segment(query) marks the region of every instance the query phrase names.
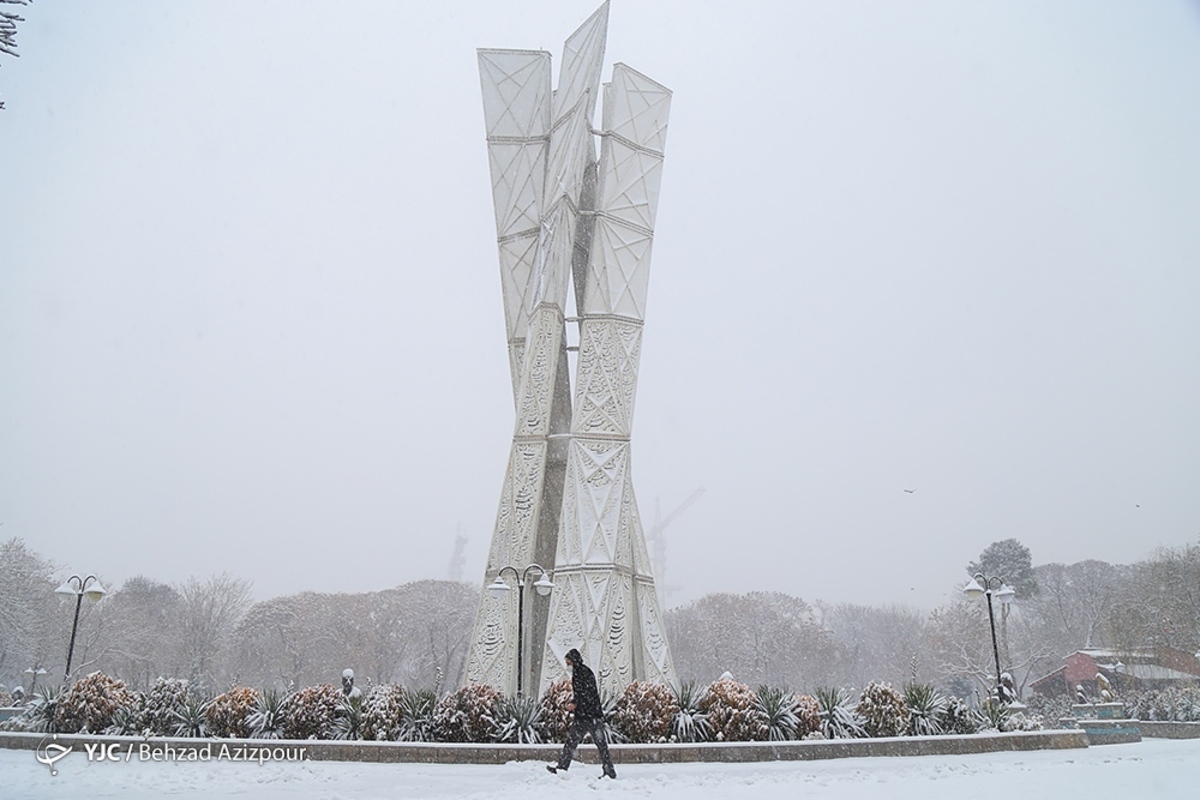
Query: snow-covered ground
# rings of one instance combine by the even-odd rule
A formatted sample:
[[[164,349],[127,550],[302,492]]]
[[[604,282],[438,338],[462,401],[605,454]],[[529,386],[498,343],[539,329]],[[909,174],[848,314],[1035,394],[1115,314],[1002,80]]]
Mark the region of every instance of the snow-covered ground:
[[[227,797],[302,800],[345,798],[532,798],[552,792],[557,796],[630,797],[677,800],[776,798],[852,798],[856,800],[1029,800],[1047,798],[1190,800],[1200,795],[1200,740],[1147,740],[1141,743],[1068,750],[972,755],[735,764],[620,765],[618,781],[598,780],[599,766],[577,763],[567,775],[552,776],[537,762],[469,766],[324,762],[254,764],[223,762],[181,764],[89,762],[84,754],[75,752],[56,763],[57,777],[29,751],[0,750],[0,797],[11,800],[89,797],[146,800],[162,797],[211,798]]]

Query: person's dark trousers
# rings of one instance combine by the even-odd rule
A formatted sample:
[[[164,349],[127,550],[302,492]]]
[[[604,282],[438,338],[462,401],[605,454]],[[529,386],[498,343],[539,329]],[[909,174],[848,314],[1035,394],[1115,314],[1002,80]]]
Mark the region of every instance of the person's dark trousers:
[[[564,770],[568,769],[577,748],[586,734],[590,733],[599,753],[603,767],[603,772],[610,777],[615,777],[615,770],[612,763],[607,743],[605,728],[603,720],[576,720],[572,721],[567,738],[558,762],[557,768]]]

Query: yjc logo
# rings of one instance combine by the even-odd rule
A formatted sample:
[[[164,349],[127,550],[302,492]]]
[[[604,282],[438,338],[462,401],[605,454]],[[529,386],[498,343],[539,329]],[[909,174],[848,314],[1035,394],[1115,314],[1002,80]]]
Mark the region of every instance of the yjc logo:
[[[96,743],[85,743],[84,748],[87,754],[88,760],[91,762],[108,760],[109,761],[117,762],[121,760],[118,755],[120,746],[119,743]]]

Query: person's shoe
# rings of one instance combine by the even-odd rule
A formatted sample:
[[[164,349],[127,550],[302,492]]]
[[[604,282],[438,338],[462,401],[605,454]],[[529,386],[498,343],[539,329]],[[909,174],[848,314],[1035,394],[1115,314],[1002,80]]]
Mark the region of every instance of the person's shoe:
[[[616,778],[615,768],[611,766],[605,766],[601,777],[608,777],[615,780]]]
[[[546,765],[546,770],[552,774],[556,774],[558,771],[558,767],[554,765]]]

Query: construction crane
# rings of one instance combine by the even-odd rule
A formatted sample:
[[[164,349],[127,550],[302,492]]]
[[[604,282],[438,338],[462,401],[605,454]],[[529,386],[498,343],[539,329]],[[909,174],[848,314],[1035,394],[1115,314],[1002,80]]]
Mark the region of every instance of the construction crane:
[[[463,578],[463,569],[465,562],[464,549],[468,540],[464,533],[460,522],[457,528],[454,550],[450,560],[447,572],[447,579],[451,581],[460,582]]]
[[[661,515],[661,498],[656,497],[654,522],[647,534],[647,544],[650,551],[655,581],[664,603],[668,595],[678,590],[678,586],[666,584],[666,545],[664,533],[666,527],[699,498],[706,491],[702,486],[695,490],[678,506],[665,517]]]

